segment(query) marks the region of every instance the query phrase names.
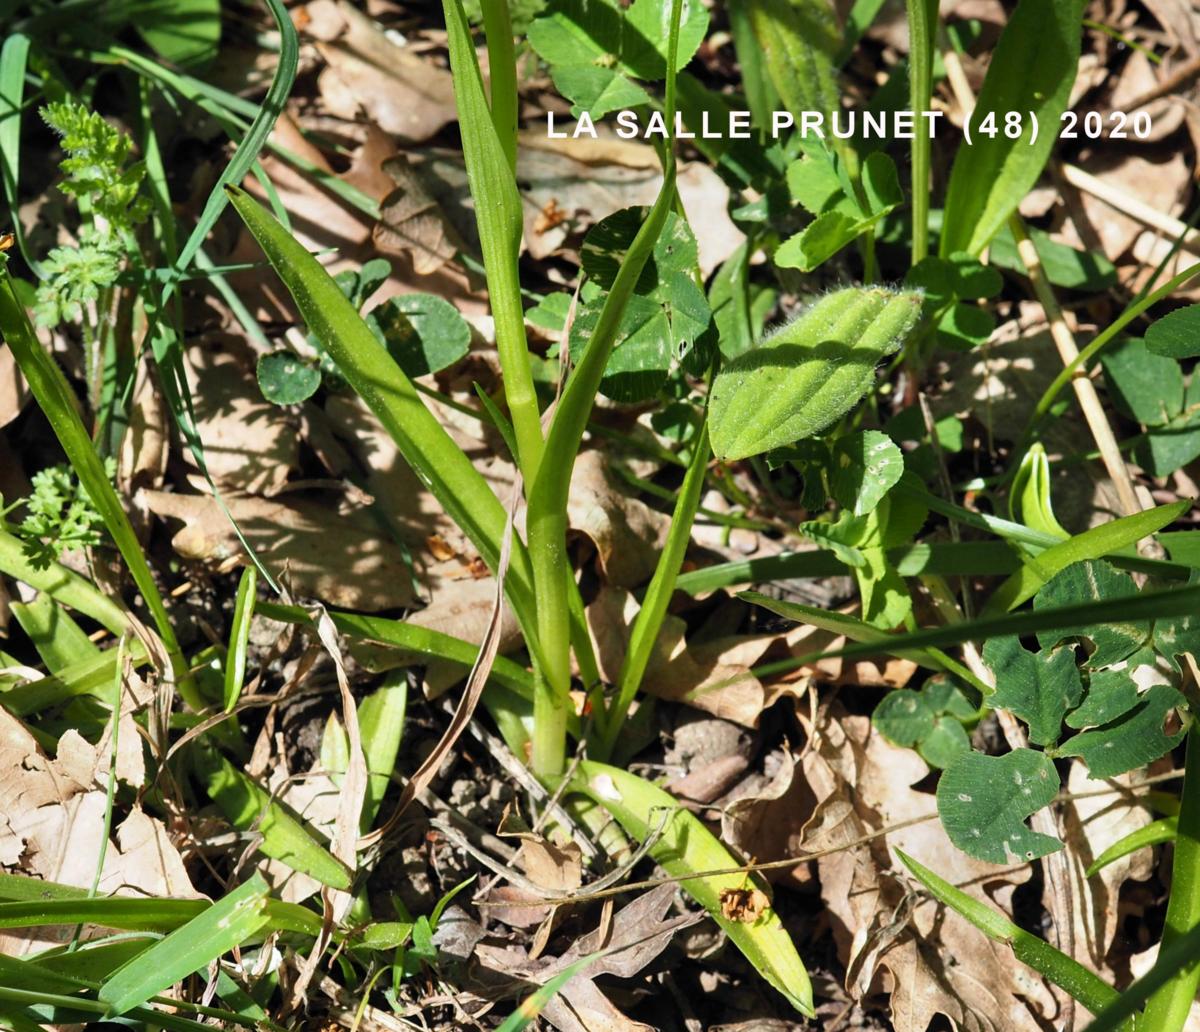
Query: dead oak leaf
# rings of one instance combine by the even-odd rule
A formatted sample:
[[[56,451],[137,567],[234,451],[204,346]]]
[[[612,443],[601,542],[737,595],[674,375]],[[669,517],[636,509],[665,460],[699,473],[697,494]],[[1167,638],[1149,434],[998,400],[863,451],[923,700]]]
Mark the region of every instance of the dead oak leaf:
[[[315,0],[307,5],[311,30],[321,33],[315,46],[327,64],[317,80],[323,104],[330,113],[351,122],[360,121],[364,114],[383,130],[411,142],[424,142],[457,117],[451,73],[394,41],[372,18],[345,0]]]
[[[408,566],[400,548],[385,535],[367,511],[359,509],[344,513],[313,498],[288,497],[283,500],[228,496],[224,502],[245,536],[271,570],[281,574],[287,569],[295,592],[337,606],[372,612],[409,606],[414,600]],[[142,493],[150,510],[161,517],[183,521],[184,526],[171,540],[176,551],[187,558],[220,563],[242,555],[242,548],[220,504],[211,496],[148,491]]]

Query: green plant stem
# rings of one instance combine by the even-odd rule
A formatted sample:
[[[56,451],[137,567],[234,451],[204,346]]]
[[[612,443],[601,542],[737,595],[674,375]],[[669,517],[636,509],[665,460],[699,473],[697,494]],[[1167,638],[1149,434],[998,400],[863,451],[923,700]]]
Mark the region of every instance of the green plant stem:
[[[1188,739],[1183,788],[1173,863],[1171,889],[1160,952],[1168,949],[1173,942],[1200,926],[1200,733],[1193,727]],[[1179,1032],[1183,1029],[1200,985],[1200,956],[1194,956],[1191,962],[1185,965],[1151,997],[1137,1028],[1150,1032]]]
[[[518,114],[518,98],[515,55],[508,0],[482,0],[481,4],[489,61],[489,80],[492,121],[509,166],[515,173]]]
[[[467,19],[460,0],[443,0],[464,154],[475,209],[505,391],[519,453],[516,458],[527,485],[537,479],[545,445],[527,345],[517,258],[523,229],[522,202],[515,181],[515,139],[506,127],[502,132],[485,96],[483,82]],[[500,118],[515,120],[515,61],[510,27],[506,32],[507,10],[504,0],[489,0],[489,58],[503,66],[490,68]],[[511,84],[512,98],[503,84]]]
[[[540,469],[528,493],[527,531],[535,592],[541,662],[536,683],[532,766],[535,773],[548,782],[556,781],[565,769],[566,722],[570,704],[570,616],[567,579],[569,567],[566,546],[568,489],[576,455],[626,308],[645,265],[673,207],[675,196],[675,164],[672,148],[666,148],[663,187],[623,260],[583,356],[564,388],[547,435]],[[666,88],[667,125],[674,125],[676,64],[682,0],[673,0]]]
[[[1077,370],[1085,368],[1088,362],[1117,336],[1128,325],[1144,312],[1173,293],[1182,285],[1200,274],[1200,262],[1182,271],[1153,293],[1131,304],[1122,315],[1096,337],[1069,363],[1044,392],[1037,405],[1026,436],[1032,438],[1032,428],[1045,416],[1061,391],[1075,376]]]
[[[934,41],[938,15],[938,0],[907,0],[907,7],[910,43],[909,67],[910,87],[910,106],[919,127],[924,124],[924,112],[928,110],[932,91]],[[915,265],[929,254],[929,226],[931,147],[930,134],[919,129],[912,144],[912,264]]]
[[[618,678],[618,695],[605,719],[596,758],[605,761],[609,759],[641,682],[658,638],[687,548],[705,477],[710,450],[706,423],[702,428],[673,513],[667,541],[634,624]]]
[[[107,477],[89,436],[75,408],[76,399],[61,370],[42,348],[6,269],[0,269],[0,333],[11,349],[39,405],[49,421],[71,464],[114,540],[149,611],[165,647],[181,694],[187,704],[195,710],[204,709],[204,704],[179,645],[161,595],[129,519]]]

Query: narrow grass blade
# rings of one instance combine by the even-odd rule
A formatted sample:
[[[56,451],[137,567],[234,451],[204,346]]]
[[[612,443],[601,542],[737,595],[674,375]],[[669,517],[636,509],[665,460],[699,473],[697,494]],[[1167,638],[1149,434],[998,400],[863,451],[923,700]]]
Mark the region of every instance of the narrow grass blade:
[[[939,11],[938,0],[907,0],[910,51],[909,56],[910,108],[919,126],[930,105],[933,82],[933,52]],[[929,248],[929,225],[931,153],[931,134],[919,129],[912,147],[912,264],[916,265],[927,256]]]
[[[1119,997],[1117,991],[1075,960],[1010,921],[999,912],[963,892],[899,850],[895,850],[898,856],[917,879],[937,900],[953,910],[990,938],[1010,945],[1016,957],[1068,993],[1090,1011],[1095,1014]]]
[[[504,508],[476,468],[422,402],[411,381],[389,355],[325,269],[286,230],[243,191],[230,186],[229,191],[234,206],[292,295],[307,325],[337,364],[339,371],[383,423],[408,462],[474,544],[492,571],[497,568],[506,518]],[[505,586],[515,612],[530,642],[534,642],[534,611],[528,555],[519,541],[514,539],[512,559]]]
[[[1129,1019],[1135,1017],[1144,1002],[1182,973],[1195,967],[1200,956],[1200,925],[1197,925],[1162,949],[1156,962],[1148,972],[1123,991],[1114,1001],[1101,1010],[1083,1032],[1120,1032],[1130,1028]],[[1165,1026],[1144,1025],[1151,1032],[1160,1032]],[[1135,1020],[1134,1027],[1140,1030],[1144,1027]]]
[[[36,278],[43,279],[41,266],[29,253],[22,223],[19,214],[19,188],[21,140],[21,128],[27,65],[31,41],[29,36],[22,32],[14,31],[8,34],[0,51],[0,177],[3,181],[4,195],[10,215],[9,225],[24,259]]]
[[[45,569],[37,569],[27,560],[21,540],[0,528],[0,572],[23,582],[83,615],[97,621],[118,638],[129,626],[128,614],[120,604],[98,590],[92,583],[66,567],[56,563]]]
[[[88,890],[28,876],[0,872],[0,927],[13,928],[60,924],[91,924],[129,931],[168,932],[194,918],[211,904],[201,899],[114,897],[89,898]],[[269,900],[266,906],[274,929],[308,935],[316,935],[321,927],[321,917],[297,904]]]
[[[32,603],[11,603],[11,611],[34,646],[40,658],[52,674],[58,674],[74,665],[93,661],[101,655],[101,651],[71,617],[48,595],[40,594]]]
[[[7,270],[0,270],[0,333],[11,349],[32,391],[62,446],[72,467],[118,548],[144,600],[170,656],[180,692],[190,706],[201,708],[201,701],[176,640],[174,631],[156,582],[134,531],[75,408],[75,396],[57,364],[41,347]]]
[[[66,925],[84,923],[131,931],[167,931],[185,923],[203,911],[208,905],[204,900],[142,899],[130,897],[106,898],[63,898],[47,900],[23,900],[0,902],[0,928],[24,928],[42,925]]]
[[[602,954],[596,953],[578,959],[548,981],[523,1001],[513,1013],[498,1027],[497,1032],[522,1032],[530,1023],[538,1018],[545,1007],[562,989],[570,979],[585,969]]]
[[[256,602],[257,570],[255,566],[247,566],[239,582],[229,639],[225,667],[224,690],[224,706],[227,713],[233,710],[241,693],[245,675],[247,645]]]
[[[1078,534],[1047,549],[1032,559],[997,588],[983,611],[985,617],[1011,610],[1035,595],[1040,588],[1056,574],[1073,563],[1099,558],[1127,547],[1169,525],[1190,509],[1192,501],[1185,500],[1117,519]]]
[[[213,748],[202,743],[196,751],[197,765],[205,780],[209,794],[233,826],[241,830],[256,830],[262,837],[257,849],[265,855],[280,861],[296,871],[307,874],[323,884],[344,891],[351,887],[351,874],[329,851],[303,823],[287,811],[282,804]]]
[[[104,1003],[77,996],[60,995],[0,985],[0,1005],[13,1004],[50,1010],[49,1023],[56,1027],[60,1025],[82,1025],[103,1017],[108,1011]],[[211,1032],[212,1026],[152,1008],[136,1007],[129,1012],[129,1019],[147,1023],[147,1027],[159,1027],[170,1032]],[[45,1027],[40,1023],[33,1026],[41,1032]],[[4,1013],[12,1014],[11,1010],[3,1007]],[[46,1021],[39,1012],[39,1021]]]
[[[178,284],[228,203],[224,187],[240,181],[255,164],[291,91],[298,65],[299,42],[295,26],[281,0],[265,0],[279,31],[279,59],[267,94],[229,162],[214,185],[197,222],[180,252],[172,261],[171,272],[156,303],[146,303],[149,324],[147,334],[159,371],[159,384],[174,419],[208,485],[228,518],[241,544],[275,590],[277,586],[225,506],[222,496],[209,472],[201,439],[196,426],[190,390],[185,373],[181,339],[178,334],[167,330],[163,322]]]
[[[109,649],[59,670],[51,676],[17,685],[7,690],[3,697],[3,707],[16,716],[39,713],[47,708],[63,704],[73,698],[90,694],[108,699],[117,668],[117,649]],[[136,668],[144,665],[148,660],[144,645],[137,639],[130,639],[125,654]]]
[[[499,64],[490,66],[492,103],[489,107],[467,17],[460,0],[443,0],[443,5],[463,149],[486,274],[505,393],[513,423],[518,450],[515,457],[528,483],[534,482],[542,458],[544,442],[528,350],[517,263],[523,226],[522,204],[515,177],[517,96],[515,58],[506,0],[486,0],[483,6],[489,57]]]
[[[248,940],[269,922],[266,907],[268,888],[262,876],[256,873],[247,881],[137,957],[107,980],[98,993],[99,1000],[109,1005],[108,1016],[120,1015],[139,1005]]]
[[[1127,622],[1193,614],[1200,605],[1200,585],[1143,593],[1136,596],[1102,600],[971,620],[948,626],[892,635],[891,643],[894,648],[907,650],[932,646],[945,647],[1002,635],[1026,635],[1108,621]],[[793,669],[824,658],[869,656],[878,651],[878,644],[866,643],[809,654],[768,666],[756,668],[753,673],[765,676],[773,670]]]
[[[385,677],[383,684],[358,705],[358,718],[363,751],[369,774],[368,785],[361,816],[362,831],[369,831],[394,771],[404,729],[407,704],[407,671],[397,671]]]
[[[600,759],[608,759],[624,724],[625,718],[640,686],[675,588],[676,580],[685,556],[705,479],[710,452],[706,422],[702,427],[672,515],[668,536],[631,631],[628,647],[618,677],[618,695],[605,720],[600,752]]]
[[[848,574],[850,568],[830,551],[815,548],[809,551],[785,553],[760,559],[735,560],[687,572],[678,577],[675,588],[692,595],[698,595],[742,584],[762,584],[776,580],[840,576]],[[888,551],[888,560],[902,576],[936,575],[941,576],[996,576],[1012,574],[1020,567],[1020,560],[1005,543],[994,541],[916,543]]]
[[[1153,822],[1126,835],[1103,851],[1086,870],[1086,876],[1090,877],[1112,863],[1142,848],[1174,841],[1177,833],[1178,821],[1177,817],[1168,817]]]
[[[810,1017],[814,1015],[811,981],[790,937],[772,907],[751,923],[726,917],[721,904],[728,893],[763,887],[758,880],[744,873],[687,878],[691,873],[739,867],[738,863],[697,817],[682,808],[675,798],[646,781],[621,769],[592,761],[583,761],[571,786],[610,812],[630,836],[640,842],[653,841],[649,854],[672,876],[682,878],[681,887],[707,910],[758,972],[800,1012]]]
[[[464,673],[474,665],[479,651],[478,645],[435,630],[393,619],[329,610],[329,615],[339,632],[367,643],[379,643],[392,653],[387,664],[367,664],[370,669],[385,670],[408,664],[420,657],[434,657],[450,661],[464,667]],[[532,672],[505,657],[497,656],[490,675],[492,679],[521,697],[532,700],[534,691]],[[299,607],[262,602],[258,607],[260,613],[270,619],[307,626],[311,626],[312,621],[308,613]]]
[[[890,641],[894,636],[854,616],[771,598],[760,593],[750,591],[738,593],[738,597],[753,604],[758,605],[786,618],[812,625],[832,633],[843,635],[853,641],[865,643],[878,643],[881,651],[911,660],[929,669],[951,672],[974,686],[986,696],[991,690],[962,665],[936,648],[909,650],[896,650]]]
[[[658,196],[624,256],[583,355],[566,384],[556,406],[536,478],[527,487],[527,530],[538,608],[539,674],[535,697],[535,726],[532,767],[542,778],[557,778],[565,767],[565,737],[569,716],[571,618],[566,572],[570,567],[566,553],[567,497],[574,464],[600,384],[626,310],[642,272],[674,206],[676,194],[676,164],[672,146],[663,149],[663,183]],[[683,0],[672,0],[664,107],[667,125],[674,125],[679,31]]]

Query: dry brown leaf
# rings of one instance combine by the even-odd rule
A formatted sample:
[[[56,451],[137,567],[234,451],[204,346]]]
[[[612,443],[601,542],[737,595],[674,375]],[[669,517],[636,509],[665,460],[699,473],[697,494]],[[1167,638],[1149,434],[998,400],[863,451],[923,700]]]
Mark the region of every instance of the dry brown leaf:
[[[752,887],[748,888],[722,888],[719,900],[723,916],[728,920],[752,924],[758,921],[770,906],[770,900],[762,890]]]
[[[69,731],[59,743],[60,760],[49,760],[25,725],[0,708],[0,869],[83,888],[91,888],[103,842],[106,791],[95,786],[95,767],[87,766],[85,783],[76,780],[64,762],[82,740]],[[116,828],[117,843],[108,843],[98,889],[101,894],[164,896],[196,896],[179,855],[161,822],[135,808]],[[24,929],[0,936],[0,952],[19,955],[71,935],[69,927]]]
[[[666,918],[677,889],[669,883],[650,890],[615,913],[605,935],[605,924],[579,939],[559,957],[552,960],[531,959],[526,952],[512,946],[496,946],[482,941],[476,948],[475,957],[482,969],[501,983],[512,983],[514,979],[525,979],[544,984],[582,957],[604,950],[605,954],[592,962],[586,969],[569,980],[543,1010],[541,1016],[562,1032],[653,1032],[649,1026],[634,1022],[618,1011],[593,982],[602,975],[631,980],[666,948],[677,931],[701,919],[701,913],[687,913],[674,918]]]
[[[1144,0],[1145,5],[1177,44],[1189,54],[1200,52],[1200,14],[1189,0]]]
[[[531,882],[543,888],[557,892],[577,890],[582,884],[582,854],[579,846],[572,842],[559,846],[541,836],[525,836],[519,854],[520,864]]]
[[[16,360],[10,348],[6,347],[0,350],[0,429],[13,421],[21,412],[29,397],[28,388],[16,364]]]
[[[1152,161],[1139,155],[1104,151],[1091,156],[1085,163],[1086,170],[1108,185],[1167,214],[1178,216],[1182,213],[1184,197],[1189,188],[1190,176],[1183,153],[1177,150],[1164,160]],[[1141,223],[1090,194],[1064,189],[1064,197],[1071,212],[1071,223],[1063,227],[1063,239],[1070,244],[1092,250],[1099,250],[1115,263],[1124,255],[1144,228]]]
[[[908,928],[900,932],[892,924],[907,891],[894,872],[904,870],[887,850],[899,848],[934,869],[939,875],[990,906],[1005,905],[1014,887],[1029,878],[1028,866],[1006,868],[974,861],[953,847],[935,818],[893,832],[889,837],[818,859],[822,897],[833,919],[834,932],[852,980],[848,990],[864,993],[880,971],[888,972],[895,1032],[924,1032],[935,1014],[943,1014],[959,1029],[1031,1032],[1054,1019],[1056,1004],[1046,987],[1017,961],[1008,947],[992,942],[967,923],[925,898],[913,908]],[[834,710],[817,723],[814,746],[803,756],[803,772],[820,802],[805,832],[804,847],[818,849],[845,843],[877,829],[936,812],[934,797],[911,787],[923,781],[930,770],[915,752],[891,745],[872,728],[868,717],[843,716]]]
[[[1142,108],[1132,108],[1132,104],[1155,88],[1160,83],[1153,66],[1147,57],[1139,51],[1134,51],[1129,56],[1122,68],[1109,105],[1111,110],[1132,114],[1136,111],[1145,111],[1153,121],[1146,141],[1161,141],[1179,129],[1184,119],[1183,107],[1169,98],[1153,101]]]
[[[403,553],[381,530],[368,511],[357,509],[343,514],[330,505],[289,496],[284,500],[227,496],[224,501],[249,543],[275,573],[288,572],[295,593],[337,606],[368,611],[402,608],[414,602],[410,577]],[[176,551],[188,558],[220,563],[242,556],[241,546],[220,504],[210,496],[147,491],[143,494],[150,511],[161,517],[180,520],[186,525],[171,540]]]
[[[345,0],[313,0],[307,6],[310,33],[320,33],[316,47],[328,66],[319,75],[318,85],[324,105],[330,113],[351,122],[360,121],[364,114],[383,130],[411,142],[424,142],[457,117],[451,73],[393,41],[373,19]]]
[[[1063,834],[1068,847],[1065,853],[1071,876],[1074,905],[1076,959],[1112,982],[1116,973],[1107,966],[1107,956],[1118,928],[1118,898],[1122,885],[1129,879],[1143,881],[1152,874],[1152,850],[1148,847],[1115,861],[1090,878],[1085,873],[1087,866],[1109,847],[1127,835],[1150,823],[1151,817],[1147,807],[1136,802],[1137,795],[1128,787],[1134,778],[1129,774],[1099,782],[1090,779],[1085,764],[1076,759],[1072,764],[1066,788],[1070,793],[1088,793],[1104,787],[1125,788],[1126,795],[1084,795],[1064,807]]]
[[[218,486],[232,491],[271,496],[281,491],[298,462],[299,444],[296,419],[285,409],[271,404],[264,399],[255,379],[233,356],[214,351],[210,342],[203,347],[192,348],[187,358],[188,378],[194,401],[197,429],[200,435],[209,472]],[[185,459],[195,468],[194,459],[188,449],[184,449]],[[203,490],[204,478],[197,473],[193,480]]]
[[[602,574],[608,583],[616,587],[633,588],[647,581],[653,573],[669,527],[670,518],[620,490],[607,472],[607,457],[600,450],[588,449],[579,454],[574,465],[568,501],[568,518],[571,529],[584,533],[594,544]]]
[[[406,255],[411,259],[415,274],[422,276],[438,271],[462,248],[461,239],[456,229],[447,220],[438,201],[427,188],[422,174],[404,154],[383,162],[383,170],[394,183],[394,189],[382,199],[380,220],[373,229],[373,240],[380,250],[388,254]]]

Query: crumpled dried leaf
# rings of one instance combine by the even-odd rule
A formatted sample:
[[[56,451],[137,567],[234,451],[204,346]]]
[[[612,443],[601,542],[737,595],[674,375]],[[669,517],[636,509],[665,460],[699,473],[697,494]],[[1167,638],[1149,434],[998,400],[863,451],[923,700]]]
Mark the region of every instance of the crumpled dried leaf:
[[[1129,879],[1144,881],[1152,874],[1153,850],[1148,847],[1115,861],[1090,878],[1085,873],[1088,864],[1123,837],[1148,824],[1152,819],[1148,808],[1137,803],[1135,794],[1131,789],[1127,796],[1109,795],[1084,795],[1064,806],[1064,838],[1068,846],[1064,854],[1070,869],[1075,927],[1075,959],[1113,981],[1116,975],[1107,964],[1107,956],[1118,929],[1118,898],[1121,887]],[[1100,781],[1091,780],[1084,762],[1075,759],[1072,763],[1066,789],[1072,793],[1088,793],[1104,787],[1127,787],[1136,779],[1132,773]]]
[[[382,167],[394,183],[394,189],[382,200],[380,218],[373,231],[374,242],[381,251],[390,254],[407,254],[411,259],[415,273],[422,276],[435,272],[452,259],[462,246],[458,232],[446,219],[437,200],[426,188],[423,177],[407,156],[401,154],[386,161]]]
[[[594,544],[601,571],[608,583],[616,587],[633,588],[646,582],[652,575],[668,531],[670,518],[620,490],[607,472],[607,460],[603,452],[589,448],[578,455],[572,473],[568,504],[568,518],[571,529],[584,533]]]
[[[0,707],[0,869],[84,888],[92,886],[103,840],[106,791],[96,785],[96,768],[67,762],[72,751],[88,745],[73,731],[64,735],[59,744],[60,759],[49,759],[23,724]],[[134,808],[116,828],[116,843],[108,843],[98,889],[100,894],[155,896],[196,896],[180,856],[161,821]],[[0,935],[0,952],[19,955],[70,936],[71,928],[33,928]],[[82,773],[87,780],[77,781],[72,772]]]
[[[203,443],[207,468],[219,487],[241,492],[271,496],[281,491],[298,460],[299,440],[295,418],[285,409],[271,404],[264,399],[253,376],[231,355],[214,351],[210,342],[204,346],[192,348],[188,356],[188,377],[194,401],[197,428]],[[185,460],[198,470],[189,449],[184,449]],[[194,479],[200,487],[205,481],[198,473]]]
[[[283,500],[226,496],[225,503],[250,544],[276,574],[287,571],[294,592],[338,606],[368,611],[402,608],[414,602],[409,571],[402,551],[380,528],[369,512],[358,508],[346,513],[312,498],[287,497]],[[188,558],[221,563],[241,556],[241,546],[220,504],[210,496],[148,491],[142,493],[151,512],[161,517],[182,520],[185,525],[171,540],[176,551]]]
[[[552,960],[532,960],[521,949],[479,943],[475,957],[484,968],[503,975],[506,981],[521,978],[544,984],[580,958],[604,949],[606,953],[568,981],[542,1011],[542,1016],[562,1032],[651,1032],[650,1027],[631,1020],[617,1010],[595,984],[594,979],[602,975],[632,979],[668,946],[675,933],[701,919],[700,913],[687,913],[671,919],[665,918],[676,892],[676,886],[668,884],[650,890],[615,913],[608,935],[604,939],[602,927],[580,938],[561,956]]]
[[[681,619],[668,615],[658,635],[643,680],[642,689],[662,699],[688,704],[713,715],[749,727],[756,727],[763,711],[785,695],[803,695],[813,677],[827,682],[896,687],[903,685],[917,668],[906,660],[888,660],[881,666],[870,660],[827,659],[799,669],[767,685],[750,671],[768,657],[778,659],[835,649],[842,638],[803,624],[781,634],[721,635],[692,642],[685,638],[686,625]],[[603,679],[615,683],[638,605],[630,593],[604,588],[584,610]]]
[[[1149,59],[1139,51],[1133,51],[1123,65],[1109,105],[1110,110],[1132,114],[1137,111],[1144,111],[1152,118],[1149,134],[1143,138],[1149,141],[1160,141],[1174,133],[1184,121],[1184,108],[1169,98],[1162,98],[1140,108],[1133,108],[1131,105],[1158,85],[1159,80]]]
[[[913,789],[928,775],[929,768],[915,752],[894,746],[873,730],[868,717],[844,716],[835,706],[822,717],[814,730],[814,745],[804,755],[800,769],[819,801],[804,831],[804,849],[825,849],[856,840],[872,831],[928,814],[931,819],[896,831],[883,838],[818,859],[822,898],[831,916],[835,938],[848,966],[848,990],[858,996],[881,984],[891,995],[892,1019],[896,1032],[924,1032],[935,1015],[942,1014],[958,1029],[1030,1032],[1054,1020],[1057,1005],[1051,992],[1001,944],[992,942],[963,920],[944,913],[934,901],[925,898],[913,906],[905,924],[897,927],[897,918],[905,918],[907,884],[891,873],[900,868],[888,851],[897,848],[928,861],[941,876],[992,906],[1008,904],[1013,889],[1031,875],[1028,866],[1006,868],[974,861],[951,846],[935,816],[936,804],[932,794]]]
[[[318,36],[317,49],[328,65],[319,75],[318,88],[327,111],[349,121],[361,121],[363,114],[385,131],[412,142],[424,142],[457,117],[451,73],[394,41],[372,18],[344,0],[312,0],[307,6],[310,34]]]
[[[20,413],[29,397],[29,391],[18,368],[12,350],[6,347],[0,350],[0,429],[13,421]]]

